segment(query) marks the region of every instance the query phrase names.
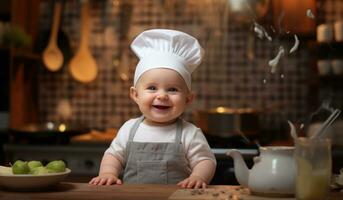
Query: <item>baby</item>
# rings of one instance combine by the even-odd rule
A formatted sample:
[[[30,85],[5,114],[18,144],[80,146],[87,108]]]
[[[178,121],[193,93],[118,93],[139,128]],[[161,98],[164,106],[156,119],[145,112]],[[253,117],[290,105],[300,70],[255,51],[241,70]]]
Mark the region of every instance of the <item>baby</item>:
[[[120,128],[116,137],[105,152],[101,162],[99,174],[88,183],[95,185],[106,185],[127,183],[140,184],[176,184],[184,188],[206,188],[214,174],[216,166],[216,160],[201,130],[192,124],[179,118],[193,100],[194,95],[191,89],[191,74],[201,62],[204,52],[197,40],[193,37],[185,33],[179,31],[163,29],[153,29],[142,32],[132,43],[131,47],[140,60],[136,68],[134,78],[134,85],[130,89],[130,96],[136,103],[142,113],[141,117],[129,120]]]

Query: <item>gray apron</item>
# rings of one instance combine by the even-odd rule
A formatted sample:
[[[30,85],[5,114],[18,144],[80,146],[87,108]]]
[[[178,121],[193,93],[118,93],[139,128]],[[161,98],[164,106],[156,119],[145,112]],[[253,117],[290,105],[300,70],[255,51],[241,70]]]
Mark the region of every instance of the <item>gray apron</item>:
[[[183,180],[189,176],[190,172],[188,169],[183,147],[181,143],[182,129],[181,120],[177,119],[177,126],[175,139],[174,143],[163,143],[141,142],[132,142],[140,123],[143,121],[144,117],[140,117],[135,123],[131,129],[129,139],[127,143],[126,154],[126,166],[124,171],[123,180],[124,183],[135,184],[175,184]]]

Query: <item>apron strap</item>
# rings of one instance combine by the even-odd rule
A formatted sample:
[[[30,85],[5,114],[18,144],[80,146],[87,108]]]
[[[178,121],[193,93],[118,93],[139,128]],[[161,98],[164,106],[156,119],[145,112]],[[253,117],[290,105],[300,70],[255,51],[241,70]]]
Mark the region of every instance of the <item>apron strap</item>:
[[[137,119],[135,123],[133,125],[130,131],[129,139],[127,140],[130,142],[132,142],[136,132],[141,122],[144,120],[144,116],[141,116],[141,117]]]
[[[132,142],[135,135],[137,128],[138,130],[139,125],[144,119],[144,118],[142,115],[141,117],[137,119],[135,123],[133,125],[130,131],[129,140],[128,138],[127,145],[125,151],[126,159],[127,159],[130,153],[131,145]]]
[[[181,144],[182,130],[182,121],[179,117],[177,120],[176,127],[175,143],[176,144]]]

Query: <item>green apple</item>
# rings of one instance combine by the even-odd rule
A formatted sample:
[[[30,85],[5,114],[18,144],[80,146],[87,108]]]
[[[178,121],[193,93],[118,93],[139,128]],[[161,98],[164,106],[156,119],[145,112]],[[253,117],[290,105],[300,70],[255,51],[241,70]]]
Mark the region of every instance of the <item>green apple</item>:
[[[47,164],[46,167],[50,172],[65,172],[66,166],[65,162],[61,160],[54,160],[56,161],[52,161]]]
[[[35,168],[31,171],[33,173],[31,174],[38,175],[42,175],[50,173],[49,172],[49,171],[46,167],[42,166],[39,166]]]
[[[12,166],[12,170],[13,174],[27,174],[31,171],[30,170],[28,166],[27,162],[25,162],[21,160],[17,160]]]
[[[40,161],[32,160],[34,161],[29,161],[27,164],[29,168],[31,173],[32,173],[35,168],[43,166],[41,162]]]

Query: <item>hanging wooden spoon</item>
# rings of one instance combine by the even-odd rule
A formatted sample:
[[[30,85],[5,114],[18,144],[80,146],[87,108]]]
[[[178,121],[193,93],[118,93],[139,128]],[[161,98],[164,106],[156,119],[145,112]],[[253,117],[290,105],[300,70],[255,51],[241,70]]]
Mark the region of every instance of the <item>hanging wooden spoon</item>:
[[[48,70],[53,71],[53,72],[58,70],[62,67],[64,59],[63,55],[57,44],[57,37],[58,29],[60,21],[61,13],[61,9],[62,7],[61,2],[57,1],[54,6],[54,14],[52,28],[50,36],[48,45],[44,51],[43,52],[43,62],[47,68]]]
[[[96,62],[92,55],[88,45],[89,35],[90,32],[89,27],[89,4],[88,0],[82,0],[81,13],[81,41],[78,49],[75,55],[71,60],[69,66],[72,77],[79,81],[83,83],[87,83],[93,81],[96,77],[98,72]]]
[[[120,78],[124,81],[129,81],[130,65],[129,51],[130,53],[129,45],[130,47],[128,36],[130,32],[131,21],[132,17],[133,6],[131,2],[129,1],[122,1],[120,4],[120,11],[119,16],[120,14],[120,27],[119,48],[119,56],[115,59],[113,61],[114,65],[115,65]]]

